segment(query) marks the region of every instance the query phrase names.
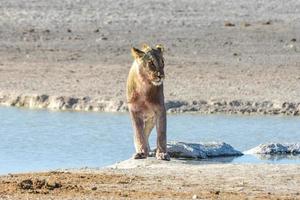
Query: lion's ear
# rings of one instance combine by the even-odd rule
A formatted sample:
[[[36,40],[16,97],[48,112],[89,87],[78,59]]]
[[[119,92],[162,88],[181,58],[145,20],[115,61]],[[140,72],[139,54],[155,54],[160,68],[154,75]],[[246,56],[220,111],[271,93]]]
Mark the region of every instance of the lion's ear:
[[[164,52],[164,48],[163,45],[159,44],[157,46],[156,44],[156,49],[162,53]]]
[[[145,52],[152,50],[150,49],[152,48],[148,45],[144,43],[142,46],[142,50]]]
[[[132,56],[136,59],[138,59],[144,56],[146,54],[144,52],[138,49],[133,47],[132,49],[131,47],[131,52]]]

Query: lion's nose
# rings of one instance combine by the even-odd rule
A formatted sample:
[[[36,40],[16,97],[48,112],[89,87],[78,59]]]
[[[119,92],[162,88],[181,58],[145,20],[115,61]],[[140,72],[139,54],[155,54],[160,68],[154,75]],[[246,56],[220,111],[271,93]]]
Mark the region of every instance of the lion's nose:
[[[165,76],[159,72],[157,74],[158,79],[159,78],[163,78]]]

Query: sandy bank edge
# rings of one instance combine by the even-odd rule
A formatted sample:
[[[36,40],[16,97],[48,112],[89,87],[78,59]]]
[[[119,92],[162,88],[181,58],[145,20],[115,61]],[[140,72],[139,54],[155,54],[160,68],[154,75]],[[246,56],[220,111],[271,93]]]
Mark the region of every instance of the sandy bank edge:
[[[281,115],[300,116],[300,102],[285,102],[281,103],[279,102],[265,101],[257,102],[253,101],[235,100],[230,101],[202,100],[189,101],[175,100],[167,100],[166,103],[167,113],[179,113],[192,112],[204,114],[222,113],[229,114],[250,114],[273,115]],[[108,100],[86,97],[56,96],[51,96],[44,94],[39,95],[37,94],[33,95],[21,94],[8,94],[0,93],[0,105],[7,106],[34,108],[39,108],[53,110],[89,111],[100,112],[127,112],[128,108],[126,102],[119,100]]]

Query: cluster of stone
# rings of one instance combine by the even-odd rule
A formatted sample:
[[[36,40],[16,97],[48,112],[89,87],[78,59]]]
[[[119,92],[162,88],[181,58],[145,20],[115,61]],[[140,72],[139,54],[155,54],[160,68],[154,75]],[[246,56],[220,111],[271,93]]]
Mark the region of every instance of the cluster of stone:
[[[232,114],[252,114],[275,115],[281,114],[282,115],[300,115],[300,103],[290,102],[284,102],[282,103],[267,101],[258,102],[252,101],[235,100],[229,101],[222,100],[218,101],[207,101],[203,100],[195,101],[184,101],[168,100],[165,104],[168,113],[174,113],[195,112],[205,114],[221,113]],[[89,111],[118,112],[126,112],[128,109],[126,102],[121,100],[109,100],[93,99],[89,97],[79,97],[57,96],[51,96],[43,94],[41,95],[0,95],[0,105],[4,105],[20,107],[37,108],[43,108],[55,110],[66,110]]]

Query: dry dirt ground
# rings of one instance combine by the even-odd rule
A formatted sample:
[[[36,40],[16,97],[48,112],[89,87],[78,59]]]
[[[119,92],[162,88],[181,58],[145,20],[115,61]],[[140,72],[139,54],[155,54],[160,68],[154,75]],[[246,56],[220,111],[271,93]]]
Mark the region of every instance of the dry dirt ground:
[[[284,2],[277,0],[268,1],[228,0],[212,0],[151,1],[141,0],[137,1],[121,0],[112,1],[104,0],[99,1],[85,0],[51,0],[2,0],[0,8],[0,92],[7,94],[35,94],[62,95],[79,97],[86,96],[99,99],[125,99],[125,82],[132,60],[130,53],[130,46],[138,46],[145,42],[153,45],[160,43],[165,45],[166,69],[167,78],[165,84],[166,100],[233,100],[237,99],[257,101],[269,100],[274,101],[300,102],[300,40],[299,36],[300,26],[300,2],[296,0]]]
[[[177,163],[166,164],[158,162],[151,163],[142,161],[140,166],[136,166],[133,168],[123,168],[119,166],[114,169],[93,170],[91,169],[72,171],[57,171],[40,173],[12,174],[0,177],[0,198],[3,199],[193,199],[234,199],[300,199],[300,178],[300,165],[270,165],[266,164],[256,165],[240,165],[226,164],[192,165]]]

